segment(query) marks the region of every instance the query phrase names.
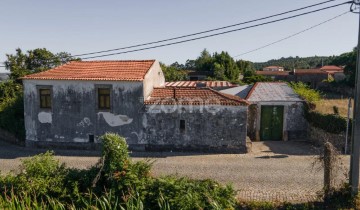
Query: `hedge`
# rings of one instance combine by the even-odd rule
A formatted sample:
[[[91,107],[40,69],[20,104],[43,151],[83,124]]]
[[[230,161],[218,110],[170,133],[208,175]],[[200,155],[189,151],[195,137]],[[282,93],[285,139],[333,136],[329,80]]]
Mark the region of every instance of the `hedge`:
[[[346,132],[347,119],[338,115],[332,114],[323,114],[315,111],[307,110],[305,112],[305,116],[309,123],[313,126],[324,130],[330,133],[338,134],[342,132]],[[349,131],[351,132],[352,120],[350,119]]]

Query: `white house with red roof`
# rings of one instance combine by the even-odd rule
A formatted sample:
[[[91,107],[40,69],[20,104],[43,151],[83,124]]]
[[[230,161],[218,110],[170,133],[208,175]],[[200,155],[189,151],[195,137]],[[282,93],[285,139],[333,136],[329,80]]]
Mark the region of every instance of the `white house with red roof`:
[[[95,148],[101,144],[99,137],[107,132],[113,132],[125,137],[130,147],[134,149],[145,150],[176,150],[214,150],[222,152],[246,152],[246,132],[247,110],[248,103],[244,99],[216,91],[208,87],[177,87],[165,86],[165,79],[158,61],[154,60],[129,60],[127,61],[74,61],[47,71],[29,75],[23,77],[24,93],[26,140],[26,145],[36,147]],[[228,85],[220,83],[216,85]]]
[[[264,71],[284,71],[284,67],[278,66],[266,66],[268,67],[264,67],[263,70]]]

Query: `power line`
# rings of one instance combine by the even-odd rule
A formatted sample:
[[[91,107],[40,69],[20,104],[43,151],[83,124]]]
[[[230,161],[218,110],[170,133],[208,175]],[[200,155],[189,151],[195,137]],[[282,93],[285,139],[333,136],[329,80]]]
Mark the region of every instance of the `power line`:
[[[252,20],[234,24],[226,26],[208,30],[195,33],[186,35],[184,35],[172,38],[156,41],[140,44],[124,47],[112,49],[99,51],[74,55],[73,57],[89,55],[97,54],[102,53],[115,51],[132,48],[149,45],[165,42],[179,39],[211,32],[220,30],[250,23],[275,17],[294,12],[306,9],[324,4],[335,1],[337,0],[329,0],[327,1],[326,1],[311,5],[296,9],[276,14]]]
[[[231,30],[217,33],[199,37],[180,41],[165,44],[149,47],[132,50],[114,53],[107,54],[82,58],[80,58],[85,60],[88,59],[103,57],[121,54],[123,54],[151,49],[158,48],[166,46],[169,46],[182,43],[198,40],[202,39],[221,35],[230,33],[247,29],[256,27],[273,23],[289,19],[313,13],[332,8],[347,4],[352,3],[352,1],[348,1],[343,3],[330,6],[299,14],[283,18],[258,24],[245,27]]]
[[[331,21],[344,15],[350,12],[348,11],[346,12],[341,14],[327,20],[303,30],[296,33],[288,36],[279,40],[273,42],[262,46],[257,48],[240,54],[232,57],[237,57],[254,52],[265,48],[278,43],[280,42],[288,39],[303,33],[319,26]]]

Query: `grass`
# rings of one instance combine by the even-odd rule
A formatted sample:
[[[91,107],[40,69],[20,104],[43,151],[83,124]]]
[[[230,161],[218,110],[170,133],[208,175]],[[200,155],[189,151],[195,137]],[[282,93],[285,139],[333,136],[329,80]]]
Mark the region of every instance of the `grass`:
[[[348,99],[323,99],[314,103],[317,105],[315,111],[317,111],[324,114],[334,114],[334,106],[338,107],[339,115],[346,118],[347,117],[348,103]],[[352,102],[352,106],[354,105]],[[351,117],[352,119],[352,116]]]

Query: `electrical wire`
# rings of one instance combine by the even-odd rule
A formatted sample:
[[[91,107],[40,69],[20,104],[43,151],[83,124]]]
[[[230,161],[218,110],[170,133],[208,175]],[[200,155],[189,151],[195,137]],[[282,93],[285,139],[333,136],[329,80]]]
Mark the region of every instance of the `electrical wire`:
[[[279,16],[290,13],[295,12],[306,9],[324,4],[335,1],[337,0],[329,0],[327,1],[326,1],[311,5],[292,10],[264,17],[252,20],[234,24],[226,26],[208,30],[181,36],[151,42],[124,47],[106,50],[99,51],[74,55],[73,57],[77,57],[102,53],[116,51],[120,50],[133,48],[138,47],[155,44],[170,41],[179,39],[193,36],[211,32],[220,30],[237,26],[255,22]]]
[[[343,3],[330,6],[314,10],[283,18],[262,23],[249,26],[241,28],[231,30],[217,33],[208,35],[180,41],[165,44],[159,45],[143,48],[132,50],[120,52],[101,55],[82,58],[80,58],[84,60],[88,59],[104,57],[115,55],[124,54],[134,52],[141,51],[163,47],[188,42],[202,39],[217,36],[234,32],[243,30],[260,26],[269,24],[286,20],[301,16],[302,16],[313,13],[332,8],[347,4],[352,3],[352,1],[348,1]]]
[[[286,37],[273,42],[262,46],[252,50],[239,54],[235,56],[233,56],[234,58],[237,57],[254,52],[265,48],[283,41],[298,35],[308,31],[312,29],[322,25],[333,20],[342,16],[346,14],[350,13],[350,11],[347,11],[347,12],[340,14],[334,17],[320,23],[312,26],[308,28],[293,34]]]

